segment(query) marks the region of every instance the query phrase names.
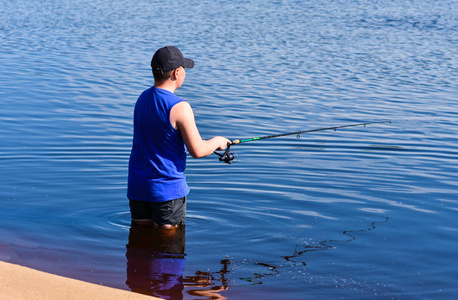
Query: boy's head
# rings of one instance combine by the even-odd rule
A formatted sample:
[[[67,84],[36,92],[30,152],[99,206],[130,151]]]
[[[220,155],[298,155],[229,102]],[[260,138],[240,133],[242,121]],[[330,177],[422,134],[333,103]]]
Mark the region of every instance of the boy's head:
[[[169,79],[171,75],[172,71],[180,67],[189,68],[194,68],[194,61],[191,59],[185,58],[182,53],[177,47],[173,46],[167,46],[157,50],[152,59],[151,64],[153,75],[156,81],[161,81]]]

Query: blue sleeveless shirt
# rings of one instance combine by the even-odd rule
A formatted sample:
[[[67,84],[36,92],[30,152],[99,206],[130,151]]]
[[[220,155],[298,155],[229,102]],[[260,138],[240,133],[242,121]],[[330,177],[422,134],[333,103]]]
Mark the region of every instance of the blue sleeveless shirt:
[[[179,131],[174,128],[170,121],[170,112],[172,107],[183,100],[170,91],[152,87],[143,92],[138,99],[134,111],[134,122],[133,143],[129,163],[129,167],[127,197],[131,200],[136,200],[152,202],[162,202],[183,197],[190,193],[184,173],[186,166],[186,147]]]

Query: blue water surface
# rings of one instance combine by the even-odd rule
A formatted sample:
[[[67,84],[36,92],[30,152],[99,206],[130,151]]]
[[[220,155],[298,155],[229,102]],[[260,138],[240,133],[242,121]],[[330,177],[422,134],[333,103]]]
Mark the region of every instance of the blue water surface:
[[[449,299],[457,297],[458,223],[458,130],[458,3],[452,0],[436,1],[417,0],[247,1],[201,1],[7,0],[0,2],[0,260],[95,283],[172,299],[204,299],[218,296],[229,299]],[[131,228],[126,190],[127,164],[131,146],[133,106],[139,94],[153,83],[149,62],[156,48],[174,44],[196,63],[177,94],[191,103],[201,135],[207,139],[219,134],[231,139],[252,137],[358,123],[389,120],[393,122],[301,134],[232,146],[239,162],[230,165],[220,162],[216,155],[194,161],[190,156],[186,173],[190,187],[186,229],[175,234],[162,235],[147,229]]]

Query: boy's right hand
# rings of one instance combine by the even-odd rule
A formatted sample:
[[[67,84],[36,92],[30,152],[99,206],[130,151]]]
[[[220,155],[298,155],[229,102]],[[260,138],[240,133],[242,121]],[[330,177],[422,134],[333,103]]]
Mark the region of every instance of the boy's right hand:
[[[214,139],[216,140],[218,146],[219,147],[215,149],[218,150],[224,150],[228,147],[227,146],[231,144],[231,141],[228,139],[224,137],[220,136],[216,136]]]

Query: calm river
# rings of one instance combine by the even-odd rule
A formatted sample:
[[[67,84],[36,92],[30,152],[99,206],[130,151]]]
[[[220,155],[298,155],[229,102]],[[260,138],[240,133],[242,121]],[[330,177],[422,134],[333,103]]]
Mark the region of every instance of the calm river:
[[[82,280],[172,299],[390,299],[450,299],[458,296],[458,96],[458,2],[421,0],[216,1],[94,0],[2,0],[0,10],[0,260]],[[186,228],[168,236],[145,228],[131,228],[126,189],[128,159],[131,147],[133,106],[139,94],[153,83],[149,62],[157,47],[176,45],[197,64],[176,94],[192,103],[201,135],[207,139],[217,134],[236,139],[358,123],[389,120],[393,122],[301,134],[232,146],[239,162],[229,165],[219,161],[216,154],[196,161],[189,156],[186,174],[190,188]]]

